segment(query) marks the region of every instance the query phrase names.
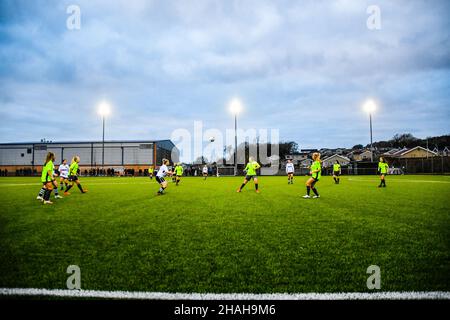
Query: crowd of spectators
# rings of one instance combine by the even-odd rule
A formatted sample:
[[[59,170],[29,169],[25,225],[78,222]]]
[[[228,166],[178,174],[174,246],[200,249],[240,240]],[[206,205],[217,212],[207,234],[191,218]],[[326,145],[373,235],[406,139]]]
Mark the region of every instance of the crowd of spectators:
[[[33,176],[38,174],[37,170],[36,169],[28,168],[16,168],[15,173],[14,171],[15,176]],[[6,176],[14,174],[11,172],[6,169],[1,169],[0,172],[0,176]]]
[[[189,176],[201,176],[202,174],[203,165],[186,165],[186,166],[184,169],[184,175]],[[208,166],[208,175],[215,175],[217,172],[217,167],[215,166]]]
[[[89,169],[83,169],[79,170],[78,174],[85,176],[148,176],[148,168],[136,169],[126,169],[104,168],[106,169],[98,168],[93,168]],[[184,176],[202,176],[202,171],[203,165],[184,165]],[[40,174],[37,169],[27,168],[17,168],[15,171],[15,176],[36,176]],[[216,166],[208,166],[208,175],[215,175],[217,170]],[[5,176],[12,175],[14,172],[10,172],[6,169],[0,169],[0,176]],[[156,175],[157,169],[156,167],[155,173]]]

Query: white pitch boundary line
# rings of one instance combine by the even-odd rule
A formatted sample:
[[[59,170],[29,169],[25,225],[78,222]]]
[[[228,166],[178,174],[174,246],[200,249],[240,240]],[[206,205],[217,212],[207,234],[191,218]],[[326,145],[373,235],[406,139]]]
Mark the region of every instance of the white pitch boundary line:
[[[137,184],[147,185],[153,181],[141,182],[114,182],[87,182],[86,185],[139,185]],[[409,182],[418,183],[431,183],[446,184],[450,184],[450,181],[443,181],[421,180],[389,180],[390,183],[405,183]],[[42,183],[0,183],[0,187],[6,187],[27,186],[40,186]],[[380,181],[375,178],[373,179],[369,179],[347,178],[348,181],[363,182],[369,182]],[[170,183],[172,181],[166,180]]]
[[[393,180],[388,178],[388,182],[391,183],[407,183],[411,182],[416,183],[436,183],[449,184],[450,182],[450,181],[443,181],[423,180],[408,180],[404,179],[400,180]],[[368,179],[348,178],[347,180],[351,181],[360,182],[366,182],[371,181],[369,182],[378,181],[380,180],[378,178],[370,179]]]
[[[91,183],[89,182],[85,184],[90,185],[126,185],[145,184],[149,184],[152,182],[150,181],[148,182],[131,182],[129,183],[125,182],[117,183],[113,182],[109,183],[105,183],[93,182]],[[0,187],[6,187],[25,186],[40,186],[43,184],[41,183],[30,183],[6,184],[7,183],[4,184],[0,183]]]
[[[111,181],[109,182],[88,182],[85,184],[92,185],[136,185],[143,184],[147,185],[153,181],[141,182],[117,182]],[[450,184],[450,181],[443,181],[421,180],[389,180],[389,182],[398,183],[410,183],[408,182],[417,183],[431,183],[446,184]],[[0,187],[9,187],[30,186],[39,186],[42,184],[37,182],[35,183],[0,183]],[[370,182],[379,181],[377,178],[371,179],[346,178],[348,181],[361,182]],[[173,181],[166,180],[170,183]]]
[[[209,293],[180,293],[146,292],[112,291],[80,290],[43,289],[30,288],[0,288],[0,296],[42,296],[72,298],[94,298],[117,299],[161,300],[450,300],[450,292],[444,291],[418,292],[384,292],[362,293],[358,292],[338,293],[294,293],[290,294],[286,293],[260,294],[238,293],[227,293],[223,294]]]

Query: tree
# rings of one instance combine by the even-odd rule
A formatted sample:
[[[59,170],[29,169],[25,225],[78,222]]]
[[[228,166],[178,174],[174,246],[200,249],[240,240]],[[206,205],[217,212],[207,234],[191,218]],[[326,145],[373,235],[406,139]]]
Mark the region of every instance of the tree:
[[[405,133],[401,134],[397,134],[391,139],[387,141],[380,141],[373,143],[374,147],[379,148],[404,148],[402,147],[410,148],[414,147],[419,146],[426,148],[427,146],[427,139],[428,141],[428,146],[431,150],[435,147],[441,150],[450,145],[450,135],[447,135],[435,137],[428,137],[424,139],[419,139],[415,137],[409,133]]]
[[[250,149],[254,150],[258,150],[258,161],[262,161],[260,156],[264,157],[263,163],[267,161],[266,157],[273,156],[272,148],[272,144],[268,143],[259,143],[259,144],[244,142],[239,145],[238,148],[240,150],[245,149],[245,162],[247,162],[249,157],[249,153]],[[299,151],[297,142],[292,141],[282,142],[278,144],[274,144],[274,146],[278,146],[278,152],[274,155],[279,157],[279,159],[285,159],[286,155],[293,154],[298,154]],[[224,158],[224,160],[229,161],[234,159],[234,150],[230,147],[224,148],[224,152],[229,151],[229,156]],[[267,150],[266,155],[260,154],[262,150]]]
[[[352,150],[360,150],[364,148],[365,147],[361,144],[357,144],[356,146],[355,144],[352,148]]]
[[[415,138],[411,133],[406,133],[402,134],[395,134],[391,141],[393,142],[393,146],[398,148],[405,147],[412,147],[416,145],[419,139]]]
[[[198,157],[194,162],[194,164],[204,164],[208,163],[208,159],[206,157],[202,156],[200,157]]]
[[[280,142],[279,147],[280,151],[279,152],[280,158],[284,158],[285,156],[286,155],[291,154],[295,154],[299,152],[298,149],[299,148],[297,143],[293,141],[288,141],[290,142]]]

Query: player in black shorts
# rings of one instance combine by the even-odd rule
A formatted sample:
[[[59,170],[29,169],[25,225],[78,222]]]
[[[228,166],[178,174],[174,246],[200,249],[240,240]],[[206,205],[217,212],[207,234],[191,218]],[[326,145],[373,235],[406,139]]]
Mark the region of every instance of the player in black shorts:
[[[72,162],[69,169],[69,179],[70,184],[66,189],[66,190],[63,195],[71,195],[68,191],[72,188],[75,183],[79,189],[81,193],[87,193],[87,190],[82,188],[81,184],[77,176],[79,167],[78,163],[80,162],[80,158],[79,156],[75,156],[72,160]]]
[[[255,185],[255,189],[256,193],[260,193],[259,189],[258,188],[258,180],[256,170],[260,168],[261,167],[251,156],[247,165],[244,170],[246,174],[244,181],[237,191],[239,193],[240,193],[247,183],[251,180],[253,180]]]
[[[340,183],[341,167],[341,166],[338,160],[337,159],[334,165],[333,163],[333,178],[335,182],[335,184],[339,184]]]

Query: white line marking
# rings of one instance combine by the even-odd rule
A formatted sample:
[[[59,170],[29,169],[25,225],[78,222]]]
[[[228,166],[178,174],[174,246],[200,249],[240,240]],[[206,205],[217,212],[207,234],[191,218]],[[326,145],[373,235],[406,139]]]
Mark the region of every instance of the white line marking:
[[[429,300],[441,299],[450,300],[450,292],[444,291],[420,292],[384,292],[362,293],[358,292],[338,293],[294,293],[290,294],[286,293],[260,294],[238,293],[219,294],[211,293],[180,293],[146,292],[112,291],[80,290],[43,289],[28,288],[0,288],[0,295],[9,296],[44,296],[76,298],[95,298],[118,299],[166,300],[420,300],[424,299]]]
[[[144,182],[140,182],[136,181],[130,182],[116,182],[120,180],[112,180],[108,182],[92,182],[88,180],[85,184],[88,185],[129,185],[150,184],[154,181],[150,180]],[[431,183],[446,184],[450,184],[450,181],[444,181],[422,180],[413,180],[403,179],[401,180],[391,179],[387,178],[389,183],[410,183],[408,182],[417,183]],[[43,184],[37,182],[35,183],[0,183],[0,187],[5,187],[26,186],[39,186]],[[347,178],[348,181],[363,182],[376,182],[380,180],[378,178],[368,179],[351,178]],[[167,180],[170,184],[173,181]]]
[[[86,185],[126,185],[145,184],[149,184],[152,182],[150,181],[148,182],[129,182],[131,183],[123,182],[118,183],[116,182],[105,183],[93,182],[86,182]],[[0,182],[0,187],[5,187],[24,186],[40,186],[43,184],[41,183],[32,183],[12,184],[1,184]]]
[[[410,183],[408,182],[417,183],[438,183],[449,184],[450,182],[450,181],[443,181],[423,180],[409,180],[405,179],[399,180],[393,179],[389,179],[389,177],[388,176],[387,180],[390,184],[391,182],[398,183]],[[367,182],[367,181],[371,182],[378,181],[380,180],[376,178],[372,179],[367,179],[349,178],[346,180],[358,182],[362,181]]]

